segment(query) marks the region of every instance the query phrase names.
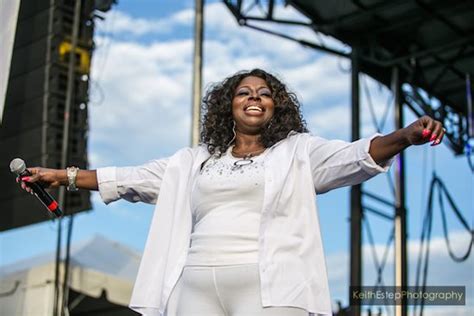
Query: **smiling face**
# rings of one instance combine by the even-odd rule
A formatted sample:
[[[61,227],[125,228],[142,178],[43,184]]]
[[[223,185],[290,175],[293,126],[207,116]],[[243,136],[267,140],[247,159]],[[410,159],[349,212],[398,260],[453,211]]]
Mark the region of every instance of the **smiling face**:
[[[235,90],[232,102],[232,111],[233,117],[236,123],[236,130],[242,133],[255,135],[260,133],[262,127],[266,125],[274,115],[274,103],[272,97],[272,92],[264,79],[254,76],[247,76],[238,85]]]

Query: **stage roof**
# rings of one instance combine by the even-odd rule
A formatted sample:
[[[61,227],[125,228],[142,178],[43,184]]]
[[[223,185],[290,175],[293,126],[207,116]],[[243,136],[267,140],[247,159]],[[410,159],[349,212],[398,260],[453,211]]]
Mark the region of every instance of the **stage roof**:
[[[468,96],[473,87],[474,77],[474,1],[470,0],[445,1],[441,0],[286,0],[285,3],[294,7],[309,19],[310,23],[283,19],[274,17],[274,9],[277,0],[260,1],[256,0],[223,0],[240,24],[268,33],[299,42],[303,45],[341,56],[350,58],[352,54],[337,47],[332,47],[319,43],[312,43],[261,26],[261,22],[272,22],[306,26],[311,28],[317,33],[321,33],[337,39],[350,47],[357,55],[359,70],[390,88],[393,68],[398,67],[400,84],[409,84],[402,92],[402,102],[408,106],[419,116],[426,114],[444,122],[450,147],[458,154],[463,153],[467,142],[474,137],[474,118],[470,119],[470,133],[468,120]],[[255,16],[249,8],[258,7],[263,14]]]
[[[391,74],[386,67],[399,66],[402,82],[411,84],[422,89],[457,111],[467,115],[466,74],[474,74],[474,1],[468,0],[447,1],[443,0],[419,0],[415,1],[399,0],[339,0],[325,1],[303,0],[289,0],[288,2],[311,20],[318,31],[336,38],[358,50],[361,70],[390,87]]]

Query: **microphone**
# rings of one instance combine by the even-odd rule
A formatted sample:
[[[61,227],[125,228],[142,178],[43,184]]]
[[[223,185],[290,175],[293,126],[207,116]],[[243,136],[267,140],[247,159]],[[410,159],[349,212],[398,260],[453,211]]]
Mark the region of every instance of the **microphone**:
[[[36,182],[29,183],[25,182],[26,185],[31,188],[33,192],[46,208],[58,218],[62,216],[62,212],[59,207],[59,205],[55,199],[44,189],[42,185]],[[16,158],[11,161],[10,165],[10,169],[12,173],[14,173],[20,177],[31,176],[31,172],[26,169],[26,165],[24,161],[20,158]]]

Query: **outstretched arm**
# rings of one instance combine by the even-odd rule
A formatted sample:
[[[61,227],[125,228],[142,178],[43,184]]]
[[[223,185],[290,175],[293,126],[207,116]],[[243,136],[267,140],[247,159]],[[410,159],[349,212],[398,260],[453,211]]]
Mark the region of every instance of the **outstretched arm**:
[[[66,170],[62,169],[53,169],[37,167],[35,168],[27,168],[32,174],[32,176],[20,179],[22,182],[36,182],[38,181],[42,183],[47,187],[58,187],[62,185],[68,185],[68,181],[67,177]],[[94,170],[79,170],[77,174],[76,181],[76,186],[81,189],[92,190],[98,190],[98,185],[96,171]],[[22,188],[29,192],[32,190],[23,183],[22,184]]]
[[[98,190],[103,200],[106,204],[122,198],[129,201],[134,202],[156,203],[169,158],[164,158],[150,161],[140,166],[126,167],[112,167],[100,168],[96,170],[79,170],[76,179],[76,187],[80,189],[91,190]],[[68,182],[66,170],[36,167],[34,168],[28,168],[32,175],[16,179],[23,189],[31,193],[31,188],[25,184],[31,182],[41,182],[44,187],[52,187],[67,186]]]
[[[395,131],[387,135],[374,138],[370,144],[369,153],[376,163],[380,164],[388,160],[403,150],[411,145],[419,145],[432,142],[432,146],[440,144],[445,132],[441,123],[427,116],[424,116],[406,127]]]

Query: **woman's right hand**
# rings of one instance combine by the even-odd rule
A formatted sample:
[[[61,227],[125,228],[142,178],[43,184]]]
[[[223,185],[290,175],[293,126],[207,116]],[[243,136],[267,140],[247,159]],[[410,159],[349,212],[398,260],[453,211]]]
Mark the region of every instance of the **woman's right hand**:
[[[20,187],[30,193],[33,193],[31,189],[26,183],[40,182],[44,188],[54,188],[67,184],[67,179],[66,170],[51,169],[47,168],[37,167],[32,168],[26,168],[32,174],[31,176],[17,177],[16,181],[22,186]]]

